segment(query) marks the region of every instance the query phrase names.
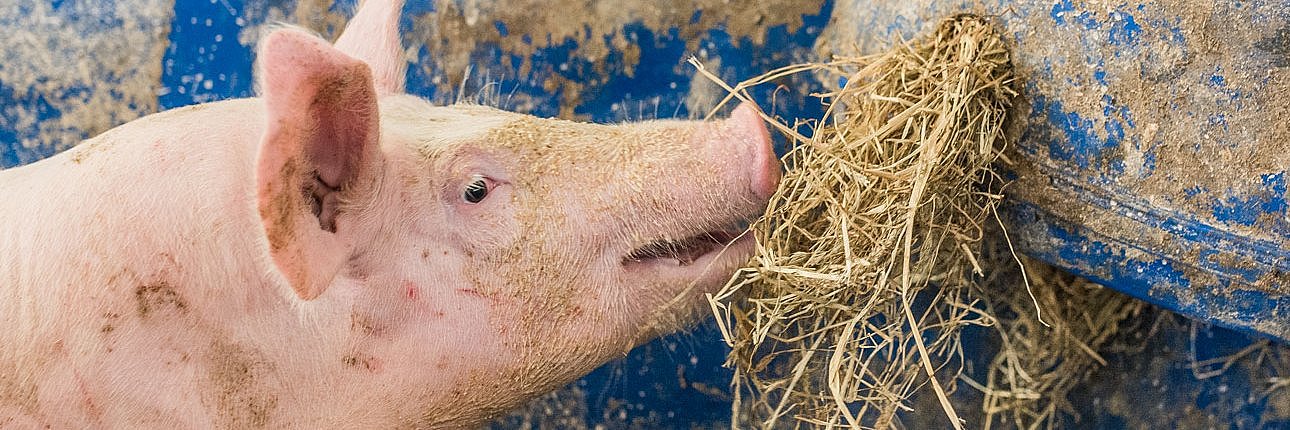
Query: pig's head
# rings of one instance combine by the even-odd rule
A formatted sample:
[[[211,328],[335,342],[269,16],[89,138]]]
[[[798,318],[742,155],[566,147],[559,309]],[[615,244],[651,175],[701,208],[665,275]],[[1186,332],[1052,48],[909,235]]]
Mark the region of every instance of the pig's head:
[[[335,47],[296,29],[277,30],[262,41],[259,58],[261,89],[267,105],[268,125],[257,163],[259,213],[266,230],[268,254],[284,280],[283,294],[306,310],[341,304],[354,322],[353,343],[385,357],[385,371],[412,383],[478,387],[491,395],[471,400],[486,409],[498,409],[573,379],[642,342],[691,321],[702,306],[702,295],[720,286],[754,251],[751,235],[741,235],[741,223],[760,214],[780,175],[765,127],[752,107],[740,106],[729,119],[709,122],[667,121],[603,125],[539,118],[478,106],[438,107],[402,92],[402,63],[387,45],[361,52],[349,35],[362,33],[351,26]]]

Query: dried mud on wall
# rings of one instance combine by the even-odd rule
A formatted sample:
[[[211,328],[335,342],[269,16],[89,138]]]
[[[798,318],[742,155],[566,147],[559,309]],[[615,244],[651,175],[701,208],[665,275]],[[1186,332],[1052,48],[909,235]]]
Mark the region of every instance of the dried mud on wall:
[[[1240,309],[1262,309],[1270,313],[1275,299],[1290,292],[1290,262],[1284,251],[1290,243],[1290,207],[1287,203],[1287,175],[1290,165],[1290,43],[1290,9],[1278,0],[1233,3],[1192,0],[1128,2],[1095,0],[1007,1],[1002,0],[879,2],[844,0],[835,5],[833,20],[816,43],[821,56],[883,51],[894,37],[912,37],[943,17],[966,11],[992,16],[1011,44],[1023,93],[1010,134],[1013,147],[1011,170],[1018,178],[1009,189],[1010,200],[1035,212],[1016,226],[1024,247],[1054,263],[1115,284],[1195,315],[1286,337],[1284,314],[1262,321],[1253,320]]]
[[[1200,1],[1135,2],[1066,0],[1038,2],[965,1],[951,2],[918,1],[873,3],[857,0],[843,0],[835,7],[834,22],[821,36],[817,47],[822,56],[883,50],[896,35],[909,37],[944,16],[965,10],[994,16],[1010,37],[1028,101],[1020,115],[1030,119],[1015,132],[1026,132],[1036,145],[1018,145],[1039,157],[1054,160],[1063,169],[1071,167],[1094,183],[1135,190],[1149,204],[1204,216],[1204,221],[1225,226],[1238,233],[1259,236],[1269,228],[1285,229],[1290,224],[1284,198],[1285,171],[1290,165],[1290,102],[1290,12],[1258,1],[1242,5]],[[1270,209],[1255,217],[1237,207],[1260,204]],[[1179,183],[1196,184],[1195,188],[1182,192]]]
[[[735,44],[745,39],[756,45],[764,44],[768,29],[784,25],[791,34],[803,25],[803,15],[820,13],[823,1],[700,0],[692,3],[655,2],[612,2],[588,0],[541,1],[537,0],[489,1],[436,1],[435,11],[414,18],[413,31],[406,35],[412,53],[423,49],[437,61],[418,65],[433,83],[456,88],[466,78],[467,70],[475,66],[472,56],[479,46],[496,46],[502,53],[500,68],[522,78],[536,75],[546,77],[539,84],[547,93],[559,95],[559,117],[575,118],[574,108],[584,101],[583,92],[607,83],[610,76],[632,77],[641,62],[662,61],[681,63],[682,58],[642,58],[642,44],[655,42],[651,40],[639,40],[626,28],[639,25],[657,35],[668,35],[684,41],[688,51],[707,61],[720,61],[700,45],[709,29],[722,29]],[[587,79],[571,79],[550,70],[536,70],[553,65],[534,63],[534,56],[546,49],[573,45],[569,59],[590,64],[591,69],[583,72]],[[711,99],[711,94],[691,95],[692,100]],[[711,92],[712,88],[698,84],[695,90]]]
[[[0,99],[7,101],[0,109],[0,143],[13,146],[0,154],[0,168],[31,162],[70,147],[83,140],[120,124],[157,110],[157,89],[174,0],[74,0],[63,2],[56,7],[45,1],[0,1],[0,26],[6,33],[0,47]]]
[[[695,3],[514,0],[507,1],[437,0],[428,5],[413,4],[406,9],[404,35],[405,57],[411,64],[414,74],[436,89],[432,95],[423,88],[409,88],[442,103],[466,100],[528,113],[542,103],[559,103],[557,117],[583,119],[573,111],[586,100],[584,92],[600,90],[614,76],[633,77],[640,63],[666,61],[688,69],[683,58],[642,58],[642,44],[657,42],[639,39],[629,28],[639,28],[685,41],[687,51],[719,71],[721,58],[701,45],[710,29],[719,29],[735,43],[765,44],[769,29],[781,25],[791,33],[803,26],[803,15],[819,14],[824,1],[701,0]],[[251,23],[240,32],[239,42],[252,48],[269,22],[284,22],[308,28],[332,39],[337,35],[352,11],[352,2],[332,2],[325,0],[307,0],[293,5],[249,2],[242,14]],[[688,97],[690,112],[704,111],[725,93],[706,81],[692,83]],[[526,81],[551,97],[535,97],[532,91],[509,91],[503,96],[494,84],[508,80]],[[552,65],[543,51],[571,47],[564,62]],[[500,55],[495,64],[481,63],[478,55],[484,47],[497,49]],[[577,71],[580,79],[570,78],[566,67],[580,67],[585,63],[590,69]],[[787,52],[768,52],[764,55],[785,56]]]

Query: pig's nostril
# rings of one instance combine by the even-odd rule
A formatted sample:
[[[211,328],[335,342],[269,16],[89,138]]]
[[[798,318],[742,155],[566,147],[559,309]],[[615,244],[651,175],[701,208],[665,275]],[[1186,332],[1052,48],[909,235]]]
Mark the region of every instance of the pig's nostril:
[[[751,162],[748,167],[751,177],[753,192],[760,198],[768,198],[774,193],[780,178],[780,165],[774,151],[773,144],[768,128],[758,112],[756,107],[746,102],[738,106],[727,121],[728,126],[743,143],[742,147],[751,155]]]

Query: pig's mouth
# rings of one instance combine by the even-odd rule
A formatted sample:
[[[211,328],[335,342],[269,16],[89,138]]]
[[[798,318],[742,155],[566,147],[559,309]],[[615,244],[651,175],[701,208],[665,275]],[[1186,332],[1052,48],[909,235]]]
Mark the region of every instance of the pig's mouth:
[[[660,239],[646,244],[633,250],[624,257],[622,261],[624,266],[657,261],[668,262],[681,266],[688,266],[704,256],[724,249],[740,238],[742,230],[731,228],[704,232],[681,240]]]

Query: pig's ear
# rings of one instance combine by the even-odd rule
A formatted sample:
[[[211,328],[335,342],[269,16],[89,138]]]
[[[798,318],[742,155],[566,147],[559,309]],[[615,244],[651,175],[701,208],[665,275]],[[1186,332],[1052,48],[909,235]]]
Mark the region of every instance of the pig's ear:
[[[335,44],[337,49],[368,64],[372,69],[376,87],[379,94],[396,94],[404,92],[406,66],[399,36],[399,21],[403,0],[364,0],[353,18],[346,27]]]
[[[266,103],[267,124],[256,171],[259,214],[266,229],[272,259],[301,299],[313,299],[322,293],[347,261],[351,246],[345,226],[336,224],[341,194],[374,177],[379,155],[379,121],[376,95],[370,70],[363,62],[345,55],[321,39],[295,29],[283,29],[268,35],[261,45],[258,60],[261,91]]]

